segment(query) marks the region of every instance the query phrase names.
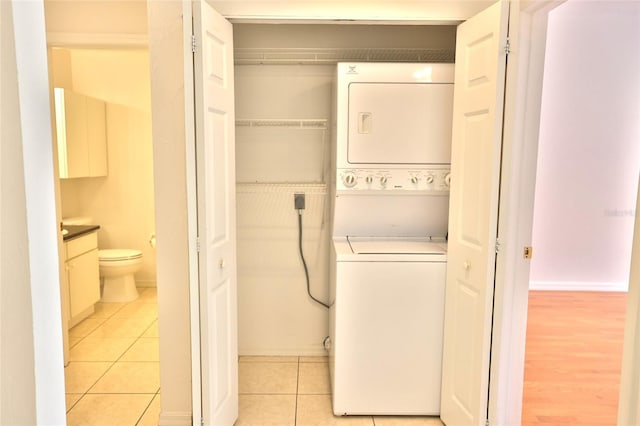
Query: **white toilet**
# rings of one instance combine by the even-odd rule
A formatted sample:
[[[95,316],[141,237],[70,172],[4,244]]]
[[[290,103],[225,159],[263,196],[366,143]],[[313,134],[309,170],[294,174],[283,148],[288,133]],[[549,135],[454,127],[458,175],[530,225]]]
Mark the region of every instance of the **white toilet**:
[[[138,294],[135,283],[134,274],[142,267],[142,252],[138,250],[126,249],[103,249],[98,251],[100,277],[103,278],[102,302],[128,302],[138,299]]]

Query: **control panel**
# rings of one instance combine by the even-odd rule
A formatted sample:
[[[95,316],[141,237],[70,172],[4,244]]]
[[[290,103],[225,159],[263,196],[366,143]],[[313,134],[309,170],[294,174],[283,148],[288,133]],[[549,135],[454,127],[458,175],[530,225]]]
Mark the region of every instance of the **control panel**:
[[[336,187],[337,191],[412,191],[435,192],[448,192],[449,190],[451,176],[449,169],[338,169]]]

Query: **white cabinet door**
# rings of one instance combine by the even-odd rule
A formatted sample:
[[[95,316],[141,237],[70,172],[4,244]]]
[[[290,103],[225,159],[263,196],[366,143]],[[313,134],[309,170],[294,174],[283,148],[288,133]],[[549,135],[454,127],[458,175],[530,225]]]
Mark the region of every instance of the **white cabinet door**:
[[[237,295],[235,187],[235,136],[232,25],[203,1],[195,1],[194,6],[194,29],[197,47],[194,57],[195,73],[196,149],[198,204],[198,232],[200,244],[199,262],[200,272],[200,318],[202,405],[204,425],[233,425],[238,415]]]
[[[504,86],[506,62],[505,48],[508,23],[508,2],[498,2],[459,26],[457,35],[452,146],[452,156],[447,279],[446,285],[441,418],[448,426],[463,425],[483,425],[487,415],[489,369],[496,251]]]
[[[60,178],[68,178],[106,176],[107,172],[106,108],[106,102],[68,90],[55,88],[56,133],[57,137],[59,169]]]
[[[88,166],[89,176],[94,177],[103,176],[107,176],[107,150],[106,127],[106,103],[98,99],[87,97],[86,102],[87,130]]]
[[[64,117],[60,120],[64,126],[64,132],[58,132],[59,143],[65,144],[66,152],[66,157],[59,159],[63,163],[60,168],[61,172],[66,171],[67,175],[61,175],[61,177],[75,178],[89,176],[88,147],[86,141],[87,125],[87,121],[85,96],[71,91],[65,90],[63,93],[63,102],[62,106],[64,113]]]
[[[81,255],[67,261],[67,265],[69,286],[69,293],[70,317],[74,318],[100,300],[99,269],[98,250],[94,249]]]

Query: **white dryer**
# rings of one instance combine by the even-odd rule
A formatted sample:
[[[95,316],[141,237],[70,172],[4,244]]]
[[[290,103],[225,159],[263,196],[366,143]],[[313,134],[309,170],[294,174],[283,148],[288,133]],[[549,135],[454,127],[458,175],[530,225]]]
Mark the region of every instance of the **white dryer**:
[[[333,412],[337,415],[361,414],[376,415],[438,415],[440,408],[440,400],[448,212],[452,108],[453,102],[453,64],[360,64],[338,64],[336,84],[335,183],[333,187],[333,238],[330,285],[330,366]]]

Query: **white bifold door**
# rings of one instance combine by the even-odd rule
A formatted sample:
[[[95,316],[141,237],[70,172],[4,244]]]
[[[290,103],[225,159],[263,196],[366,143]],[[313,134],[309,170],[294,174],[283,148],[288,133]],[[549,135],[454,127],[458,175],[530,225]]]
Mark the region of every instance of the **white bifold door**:
[[[232,425],[238,417],[237,294],[236,261],[235,176],[235,135],[232,25],[203,1],[195,1],[193,10],[196,47],[194,55],[194,71],[195,95],[199,258],[200,326],[202,404],[202,417],[205,425]]]
[[[441,417],[446,426],[469,425],[484,425],[487,418],[493,304],[502,136],[503,106],[506,60],[505,48],[508,24],[508,2],[499,2],[458,26],[457,37],[454,94],[448,256],[446,285]]]

